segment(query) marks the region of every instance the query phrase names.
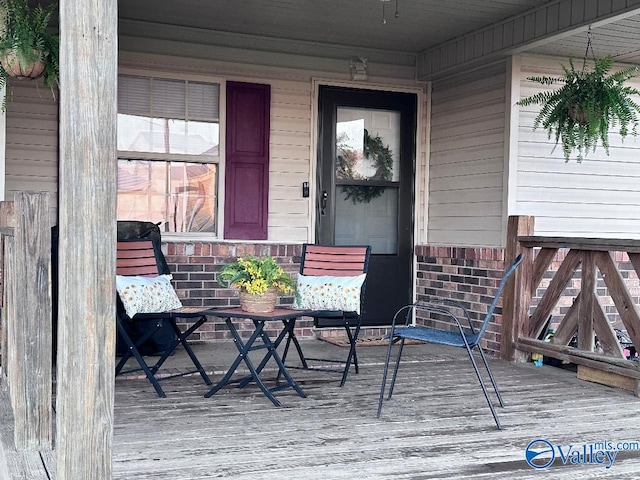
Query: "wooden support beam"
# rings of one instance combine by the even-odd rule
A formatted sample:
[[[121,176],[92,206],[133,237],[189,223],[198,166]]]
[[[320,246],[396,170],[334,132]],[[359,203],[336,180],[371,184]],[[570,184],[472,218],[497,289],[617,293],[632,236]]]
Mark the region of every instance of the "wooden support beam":
[[[10,293],[4,280],[6,276],[6,271],[9,260],[13,256],[10,252],[12,245],[13,229],[15,224],[14,207],[13,201],[2,201],[0,204],[0,300],[0,374],[5,381],[7,377],[7,319],[9,312],[9,306],[7,303],[7,297]],[[11,246],[8,242],[11,241]],[[10,239],[5,237],[12,237]]]
[[[551,263],[556,256],[559,249],[557,248],[541,248],[534,261],[531,286],[532,288],[532,295],[536,295],[536,290],[544,277],[544,275],[548,270]]]
[[[546,323],[548,317],[551,313],[559,300],[563,291],[568,283],[580,262],[580,255],[578,251],[570,250],[555,274],[537,306],[530,320],[530,330],[524,334],[537,339]]]
[[[612,372],[607,372],[594,368],[583,365],[577,365],[577,378],[583,380],[625,390],[631,392],[636,396],[640,396],[640,381],[639,379]]]
[[[594,294],[594,309],[593,326],[594,330],[604,354],[620,358],[626,358],[615,333],[604,311],[604,309],[598,297]]]
[[[590,352],[567,346],[558,345],[543,341],[527,338],[522,338],[517,341],[517,348],[523,350],[531,352],[535,352],[555,358],[577,364],[589,366],[589,367],[630,377],[640,379],[640,366],[637,362],[633,362],[628,360],[605,356],[594,352]]]
[[[609,294],[614,303],[627,332],[633,343],[638,348],[640,348],[640,317],[630,294],[619,271],[616,266],[612,258],[610,253],[602,252],[596,255],[595,259],[597,267],[599,268],[605,284],[609,290]]]
[[[503,294],[503,305],[501,347],[501,358],[513,361],[526,361],[528,356],[518,352],[515,347],[515,340],[522,336],[528,335],[529,325],[529,308],[531,304],[532,290],[531,286],[533,263],[533,248],[523,247],[518,240],[518,236],[533,235],[534,229],[534,217],[522,216],[510,216],[508,220],[507,237],[507,244],[505,256],[505,265],[511,263],[520,252],[524,259],[507,284]]]
[[[17,450],[51,449],[53,437],[52,402],[52,330],[50,270],[51,250],[51,230],[49,216],[50,197],[48,193],[15,193],[15,223],[13,240],[8,255],[7,281],[10,291],[7,316],[7,361],[9,392],[15,419],[14,442]]]
[[[562,345],[567,345],[571,340],[578,328],[578,312],[582,293],[579,293],[574,300],[571,306],[559,324],[551,341],[554,343]]]
[[[595,307],[594,301],[596,293],[596,277],[595,252],[585,250],[582,254],[581,283],[581,297],[578,309],[578,348],[587,351],[594,351],[594,340],[593,320]]]
[[[60,132],[59,193],[59,266],[56,447],[58,480],[97,479],[112,479],[115,341],[116,174],[117,0],[60,0]]]
[[[628,255],[633,267],[636,272],[637,275],[640,276],[640,253],[632,253],[628,252]]]
[[[607,238],[603,239],[593,238],[569,237],[551,237],[521,236],[518,240],[524,246],[530,247],[551,248],[562,248],[576,250],[607,251],[623,251],[631,253],[640,253],[640,243],[638,240],[620,239],[613,239]]]

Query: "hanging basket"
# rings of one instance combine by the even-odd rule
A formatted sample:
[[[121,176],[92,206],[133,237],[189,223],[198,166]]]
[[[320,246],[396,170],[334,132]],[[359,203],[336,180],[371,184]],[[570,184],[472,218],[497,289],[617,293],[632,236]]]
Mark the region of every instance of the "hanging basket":
[[[581,125],[589,125],[588,113],[587,109],[581,105],[572,104],[567,107],[567,112],[570,117],[576,122]],[[600,110],[599,106],[595,109],[596,117],[599,117],[601,109]]]
[[[239,294],[240,305],[242,310],[251,313],[268,313],[274,311],[278,296],[278,292],[277,288],[270,288],[263,294],[250,294],[244,289],[241,290]]]
[[[36,79],[42,76],[45,71],[45,63],[40,57],[39,52],[34,50],[34,53],[38,54],[39,60],[22,65],[16,56],[14,51],[8,51],[0,58],[0,62],[3,68],[8,75],[17,79]]]

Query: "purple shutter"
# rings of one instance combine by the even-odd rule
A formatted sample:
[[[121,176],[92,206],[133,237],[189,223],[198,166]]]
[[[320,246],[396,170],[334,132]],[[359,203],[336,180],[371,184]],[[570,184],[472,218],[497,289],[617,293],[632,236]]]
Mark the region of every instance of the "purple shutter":
[[[235,239],[266,240],[268,235],[269,138],[270,134],[270,85],[235,82],[227,82],[226,157],[224,239]]]

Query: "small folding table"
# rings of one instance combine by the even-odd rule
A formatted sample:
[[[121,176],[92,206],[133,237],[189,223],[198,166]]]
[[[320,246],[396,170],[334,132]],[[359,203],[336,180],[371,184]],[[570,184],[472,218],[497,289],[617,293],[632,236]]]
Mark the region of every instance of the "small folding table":
[[[294,328],[296,319],[307,314],[306,311],[287,308],[278,308],[272,312],[264,313],[253,313],[244,311],[239,308],[215,309],[215,316],[226,319],[226,324],[234,340],[235,345],[239,353],[227,372],[224,376],[204,397],[209,398],[226,385],[237,383],[239,389],[246,386],[253,380],[275,406],[282,406],[272,393],[287,388],[293,388],[299,396],[305,398],[306,394],[290,375],[276,349]],[[284,377],[284,381],[271,388],[267,387],[259,375],[272,358],[278,366],[278,376]],[[231,319],[249,319],[253,322],[255,329],[249,338],[244,342],[233,323]],[[266,322],[281,321],[285,326],[273,342],[264,330]],[[231,379],[237,368],[243,361],[251,374],[236,380]],[[249,352],[266,349],[267,351],[257,367],[253,363],[249,357]],[[257,343],[258,338],[262,341]]]

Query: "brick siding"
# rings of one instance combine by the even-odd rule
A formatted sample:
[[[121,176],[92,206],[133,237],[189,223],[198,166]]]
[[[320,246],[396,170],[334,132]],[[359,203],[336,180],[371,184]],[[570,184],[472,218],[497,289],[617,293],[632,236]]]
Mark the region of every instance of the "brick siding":
[[[281,244],[255,244],[203,242],[163,242],[162,249],[173,276],[173,285],[184,306],[215,307],[239,306],[237,289],[221,287],[217,282],[217,276],[224,264],[234,261],[239,257],[272,255],[280,266],[294,277],[298,271],[302,246]],[[223,319],[210,317],[210,321],[201,326],[190,338],[194,340],[218,340],[231,338]],[[313,334],[311,320],[300,319],[296,324],[296,334],[300,336],[309,336]],[[247,337],[253,330],[250,325],[244,326],[245,321],[238,321],[240,334]],[[279,305],[292,305],[293,296],[280,296]],[[267,330],[270,334],[279,329],[280,325],[273,325],[273,331]]]
[[[417,264],[417,301],[424,300],[429,296],[434,296],[458,300],[467,308],[474,323],[481,323],[494,296],[504,269],[504,248],[480,248],[417,246],[416,250]],[[640,280],[625,252],[612,252],[613,258],[618,267],[635,305],[640,305]],[[567,312],[581,288],[581,273],[579,267],[565,289],[561,298],[552,313],[550,326],[555,327]],[[496,308],[495,315],[488,327],[483,346],[490,355],[498,356],[500,351],[502,312],[502,299]],[[597,278],[597,294],[612,327],[623,329],[617,309],[608,293],[602,275],[598,271]],[[536,307],[554,275],[569,251],[561,248],[545,274],[532,299],[531,314]],[[417,323],[443,327],[443,318],[418,318]]]
[[[428,297],[437,297],[451,299],[461,302],[468,310],[475,326],[483,321],[488,308],[494,297],[504,269],[504,249],[424,246],[417,246],[416,250],[417,264],[417,276],[416,297],[418,302],[423,301]],[[489,325],[485,334],[483,347],[492,355],[499,356],[502,313],[501,301],[496,308],[494,317]],[[417,323],[441,327],[446,320],[434,317],[417,319]],[[451,324],[447,321],[447,327],[451,329]]]
[[[481,323],[498,287],[504,268],[504,248],[450,247],[419,245],[415,251],[417,263],[416,294],[417,301],[425,300],[429,296],[453,299],[461,302],[469,311],[474,324]],[[174,286],[183,304],[190,306],[218,307],[239,306],[237,289],[219,287],[216,276],[224,264],[233,261],[238,257],[250,255],[260,256],[271,255],[288,272],[294,277],[298,271],[302,245],[276,244],[237,244],[206,242],[163,242],[163,250],[174,278]],[[640,281],[625,252],[614,252],[614,258],[636,305],[640,302]],[[502,314],[502,301],[500,301],[485,335],[483,346],[490,355],[498,356],[500,349]],[[212,318],[193,335],[192,339],[207,341],[231,338],[222,318]],[[554,310],[551,325],[556,324],[568,310],[580,288],[580,273],[579,268],[565,290],[563,297]],[[296,325],[296,334],[300,337],[344,337],[344,329],[326,329],[314,331],[312,319],[299,319]],[[612,324],[620,327],[619,316],[599,273],[597,290],[602,304]],[[537,305],[546,287],[566,255],[566,250],[560,250],[532,300],[532,310]],[[364,327],[361,332],[361,337],[377,337],[385,335],[388,330],[384,327]],[[440,318],[419,318],[417,323],[438,326],[442,326],[444,320]],[[243,326],[246,321],[238,321],[239,330],[244,337],[252,332],[251,325]],[[292,305],[293,296],[283,296],[279,298],[280,305]],[[279,330],[280,325],[273,325],[270,335]]]

